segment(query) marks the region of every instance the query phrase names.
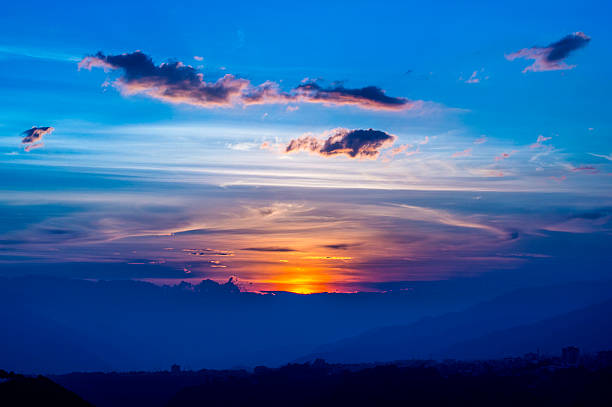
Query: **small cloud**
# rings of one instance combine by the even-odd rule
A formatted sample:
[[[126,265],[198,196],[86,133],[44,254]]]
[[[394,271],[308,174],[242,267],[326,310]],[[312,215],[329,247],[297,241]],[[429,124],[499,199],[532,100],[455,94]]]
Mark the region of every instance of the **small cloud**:
[[[456,152],[451,155],[452,158],[462,157],[471,156],[472,150],[472,148],[471,148],[464,149],[466,150]]]
[[[560,40],[545,47],[536,46],[529,48],[525,48],[505,56],[507,60],[512,61],[519,58],[534,60],[533,64],[525,68],[523,74],[529,71],[536,72],[573,69],[577,65],[568,65],[564,61],[572,52],[585,46],[590,42],[591,38],[582,32],[576,32],[565,37]]]
[[[43,147],[45,143],[42,143],[42,140],[45,135],[50,134],[55,130],[53,127],[37,127],[35,126],[23,132],[22,135],[23,137],[21,143],[25,145],[24,150],[28,152],[34,149]]]
[[[243,248],[242,250],[248,251],[265,252],[294,252],[298,250],[286,247],[250,247],[248,248]]]
[[[543,146],[543,142],[547,141],[552,139],[552,137],[546,137],[542,135],[538,135],[536,142],[530,145],[530,148],[539,148]]]
[[[420,145],[424,145],[428,144],[430,140],[429,136],[424,136],[426,137],[422,140],[418,142],[416,142]]]
[[[553,176],[552,176],[549,178],[555,181],[555,182],[559,182],[559,183],[564,181],[568,178],[564,175],[559,177]]]
[[[339,250],[346,250],[356,245],[354,244],[338,243],[340,244],[333,244],[323,245],[322,247],[330,249]]]
[[[203,57],[201,56],[194,56],[194,58],[193,56],[194,60],[199,61],[203,61]]]
[[[242,143],[227,144],[227,148],[238,151],[246,151],[251,150],[257,147],[257,143],[249,142],[240,142]]]
[[[589,174],[595,174],[599,173],[599,171],[596,167],[592,166],[578,166],[580,167],[575,167],[571,168],[571,171],[574,172],[579,172]]]
[[[471,84],[480,83],[480,78],[477,77],[478,71],[473,71],[473,72],[469,78],[463,82]]]
[[[284,153],[289,153],[301,151],[305,151],[327,157],[339,155],[345,155],[351,158],[372,159],[376,159],[380,153],[380,150],[392,145],[396,138],[395,136],[381,131],[371,129],[365,130],[336,129],[323,135],[323,138],[310,135],[305,135],[296,139],[291,140],[285,149]],[[324,137],[331,133],[327,138]]]
[[[518,151],[516,150],[514,150],[508,153],[502,153],[498,156],[495,157],[496,162],[497,161],[504,160],[510,157]]]
[[[484,135],[481,136],[481,137],[473,141],[475,142],[472,143],[477,144],[482,144],[488,141],[487,137]]]

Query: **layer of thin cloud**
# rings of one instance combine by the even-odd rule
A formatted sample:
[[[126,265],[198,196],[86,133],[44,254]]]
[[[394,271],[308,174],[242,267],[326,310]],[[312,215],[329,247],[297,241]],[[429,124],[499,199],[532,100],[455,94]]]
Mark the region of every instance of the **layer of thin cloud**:
[[[248,80],[228,74],[213,82],[205,82],[203,74],[191,66],[178,62],[163,63],[159,66],[155,65],[150,57],[139,51],[118,55],[105,55],[100,52],[95,55],[85,57],[78,63],[79,69],[101,68],[105,70],[122,70],[122,75],[112,83],[125,95],[143,94],[156,99],[171,103],[189,104],[201,107],[230,107],[238,105],[282,104],[297,103],[314,103],[328,105],[352,105],[363,109],[396,111],[413,109],[420,106],[422,102],[409,100],[405,98],[388,96],[383,89],[373,86],[358,88],[347,88],[341,85],[325,88],[312,81],[304,82],[289,92],[282,91],[276,82],[268,81],[256,86]]]
[[[50,134],[55,130],[53,127],[37,127],[35,126],[23,132],[22,135],[23,137],[21,143],[25,146],[24,149],[27,153],[28,152],[34,149],[43,147],[45,143],[42,143],[42,140],[45,135]]]
[[[577,65],[568,65],[564,60],[575,50],[582,48],[588,44],[591,38],[582,32],[577,32],[566,36],[560,40],[545,47],[536,46],[529,48],[525,48],[505,56],[510,61],[520,58],[534,60],[533,64],[524,69],[523,74],[530,71],[535,72],[573,69]]]
[[[389,134],[385,132],[371,129],[363,130],[336,129],[326,133],[322,137],[318,137],[311,135],[305,135],[296,139],[291,140],[285,148],[284,153],[290,153],[304,151],[320,155],[326,157],[341,155],[345,155],[351,158],[370,159],[376,159],[382,149],[389,147],[395,142],[396,136]]]

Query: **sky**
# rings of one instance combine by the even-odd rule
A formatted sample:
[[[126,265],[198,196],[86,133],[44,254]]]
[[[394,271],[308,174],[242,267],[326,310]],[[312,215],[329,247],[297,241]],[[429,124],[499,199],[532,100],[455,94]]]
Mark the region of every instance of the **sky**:
[[[247,291],[284,290],[298,292],[381,290],[389,284],[479,275],[496,270],[520,270],[548,258],[551,267],[563,259],[587,255],[592,264],[608,264],[612,219],[612,160],[610,80],[612,30],[608,22],[611,6],[606,2],[514,2],[511,6],[487,2],[323,2],[238,2],[234,4],[176,1],[170,5],[145,2],[21,2],[4,5],[0,25],[0,267],[7,273],[42,273],[92,279],[139,279],[165,284],[210,279],[236,282]]]

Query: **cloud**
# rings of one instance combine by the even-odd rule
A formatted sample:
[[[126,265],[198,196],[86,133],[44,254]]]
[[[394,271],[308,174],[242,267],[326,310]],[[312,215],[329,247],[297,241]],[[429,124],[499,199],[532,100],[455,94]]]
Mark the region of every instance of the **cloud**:
[[[45,143],[42,143],[43,136],[50,134],[55,130],[53,127],[37,127],[35,126],[23,132],[22,135],[23,137],[21,143],[25,145],[24,150],[28,152],[34,149],[43,147]]]
[[[590,37],[582,32],[577,32],[566,36],[560,40],[545,47],[536,46],[529,48],[525,48],[505,56],[507,60],[512,61],[519,58],[534,60],[533,64],[524,69],[523,73],[530,71],[535,72],[573,69],[577,65],[569,65],[565,63],[564,59],[568,57],[572,52],[585,46],[589,43]]]
[[[137,51],[130,54],[112,55],[105,56],[101,53],[86,57],[79,63],[79,68],[90,69],[94,67],[98,67],[108,70],[122,70],[124,74],[115,81],[114,85],[125,95],[144,94],[150,97],[172,103],[182,103],[205,107],[226,106],[234,104],[250,86],[250,81],[243,79],[237,78],[229,74],[225,75],[214,82],[205,82],[202,75],[194,68],[179,62],[163,63],[158,66],[154,65],[152,59],[143,53]]]
[[[413,147],[413,145],[411,144],[404,144],[397,147],[393,148],[385,153],[385,156],[383,161],[388,162],[392,160],[395,156],[401,154],[405,154],[406,156],[410,156],[418,153],[419,152],[418,145],[416,150],[407,151]]]
[[[289,153],[301,151],[305,151],[327,157],[338,155],[345,155],[351,158],[359,158],[376,159],[380,153],[380,150],[392,145],[396,138],[395,136],[381,131],[371,129],[365,130],[361,130],[335,129],[330,132],[324,133],[323,138],[309,135],[305,135],[299,138],[291,140],[285,149],[284,153]],[[324,137],[331,133],[326,139],[324,138]]]
[[[182,249],[182,251],[191,255],[198,256],[234,256],[233,252],[228,250],[219,250],[208,248],[199,249],[195,248],[189,248],[185,249]]]
[[[608,160],[608,161],[612,161],[612,154],[607,155],[592,153],[588,153],[591,155],[600,158]]]
[[[464,149],[466,150],[456,152],[451,155],[452,158],[462,157],[471,156],[472,150],[472,148],[471,148]]]
[[[353,105],[374,110],[401,110],[412,109],[421,103],[403,98],[393,97],[386,95],[385,91],[377,87],[373,86],[352,89],[339,86],[324,88],[314,82],[309,82],[298,86],[295,90],[296,97],[299,101],[311,103],[320,103],[338,105]]]
[[[346,88],[340,85],[325,88],[312,81],[305,82],[288,92],[281,90],[277,82],[268,81],[256,86],[246,79],[227,74],[215,81],[205,81],[203,74],[191,66],[178,62],[171,62],[155,65],[150,57],[139,51],[117,55],[105,55],[101,52],[84,58],[78,64],[79,69],[101,68],[106,71],[121,70],[123,74],[112,83],[124,95],[141,94],[170,103],[187,104],[208,108],[215,107],[231,107],[239,105],[314,103],[329,105],[352,105],[363,109],[378,110],[407,110],[421,106],[422,102],[409,100],[405,98],[387,96],[384,90],[374,86],[359,88]]]
[[[293,252],[297,250],[291,248],[285,247],[250,247],[248,248],[243,248],[242,250],[248,251],[265,252]]]
[[[561,182],[565,181],[568,178],[564,175],[559,177],[553,176],[552,176],[549,178],[555,181],[560,183]]]
[[[25,152],[29,152],[35,149],[36,149],[44,147],[44,143],[40,142],[42,143],[33,144],[25,146],[24,149]]]
[[[541,135],[538,135],[536,142],[530,145],[530,148],[539,148],[543,146],[543,144],[542,143],[548,140],[552,139],[552,137],[545,137]]]
[[[339,250],[347,250],[352,247],[357,245],[354,244],[340,243],[336,244],[332,244],[324,245],[322,247],[330,249]]]
[[[514,150],[508,153],[502,153],[498,156],[495,157],[495,160],[498,161],[506,159],[513,155],[513,154],[517,152],[517,150]]]
[[[477,71],[474,71],[470,77],[466,80],[465,79],[465,83],[471,83],[469,84],[479,83],[480,81],[480,80],[477,76]]]
[[[574,172],[580,172],[590,174],[595,174],[599,173],[599,171],[596,167],[592,166],[578,166],[580,167],[575,167],[571,168],[571,171]]]
[[[193,56],[194,60],[199,61],[203,61],[203,57],[201,56],[194,56],[194,58]]]
[[[475,142],[472,143],[477,144],[482,144],[488,141],[487,137],[484,135],[479,138],[473,141]]]

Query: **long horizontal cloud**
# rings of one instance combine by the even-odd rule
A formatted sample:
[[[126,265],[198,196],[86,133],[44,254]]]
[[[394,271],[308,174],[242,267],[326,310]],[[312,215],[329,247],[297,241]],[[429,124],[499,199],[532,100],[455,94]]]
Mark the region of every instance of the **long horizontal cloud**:
[[[23,132],[22,135],[23,137],[21,142],[26,146],[24,148],[27,153],[33,149],[39,148],[43,146],[42,140],[45,135],[52,133],[55,129],[52,127],[37,127],[35,126]]]
[[[345,155],[351,158],[361,158],[376,159],[380,153],[380,150],[390,146],[394,143],[396,136],[380,131],[371,129],[363,130],[336,129],[331,131],[331,135],[322,138],[309,135],[305,135],[296,139],[291,140],[284,150],[285,153],[304,151],[327,157],[339,155]]]
[[[524,69],[523,73],[530,71],[536,72],[545,71],[574,69],[575,65],[567,65],[564,60],[575,50],[582,48],[588,44],[591,38],[582,32],[577,32],[566,36],[560,40],[545,47],[536,46],[529,48],[525,48],[505,56],[508,60],[512,61],[519,58],[529,59],[534,60],[533,64]]]
[[[364,108],[378,110],[400,110],[413,108],[420,102],[411,101],[407,99],[387,96],[384,90],[374,86],[370,86],[362,88],[350,89],[340,86],[325,88],[321,87],[316,83],[313,82],[300,85],[294,90],[295,94],[300,101],[312,103],[319,103],[341,105],[355,105]]]
[[[181,103],[205,107],[228,107],[239,105],[304,103],[317,103],[327,105],[351,105],[370,110],[407,110],[419,106],[420,102],[386,95],[385,90],[372,86],[352,89],[339,86],[324,88],[314,82],[303,83],[289,92],[282,91],[277,83],[268,81],[256,86],[248,80],[228,74],[213,82],[207,82],[197,69],[179,62],[163,63],[157,66],[150,57],[139,51],[118,55],[105,55],[101,53],[83,58],[78,64],[79,68],[90,69],[96,67],[108,70],[122,70],[122,75],[114,81],[114,85],[125,95],[141,94],[171,103]]]

